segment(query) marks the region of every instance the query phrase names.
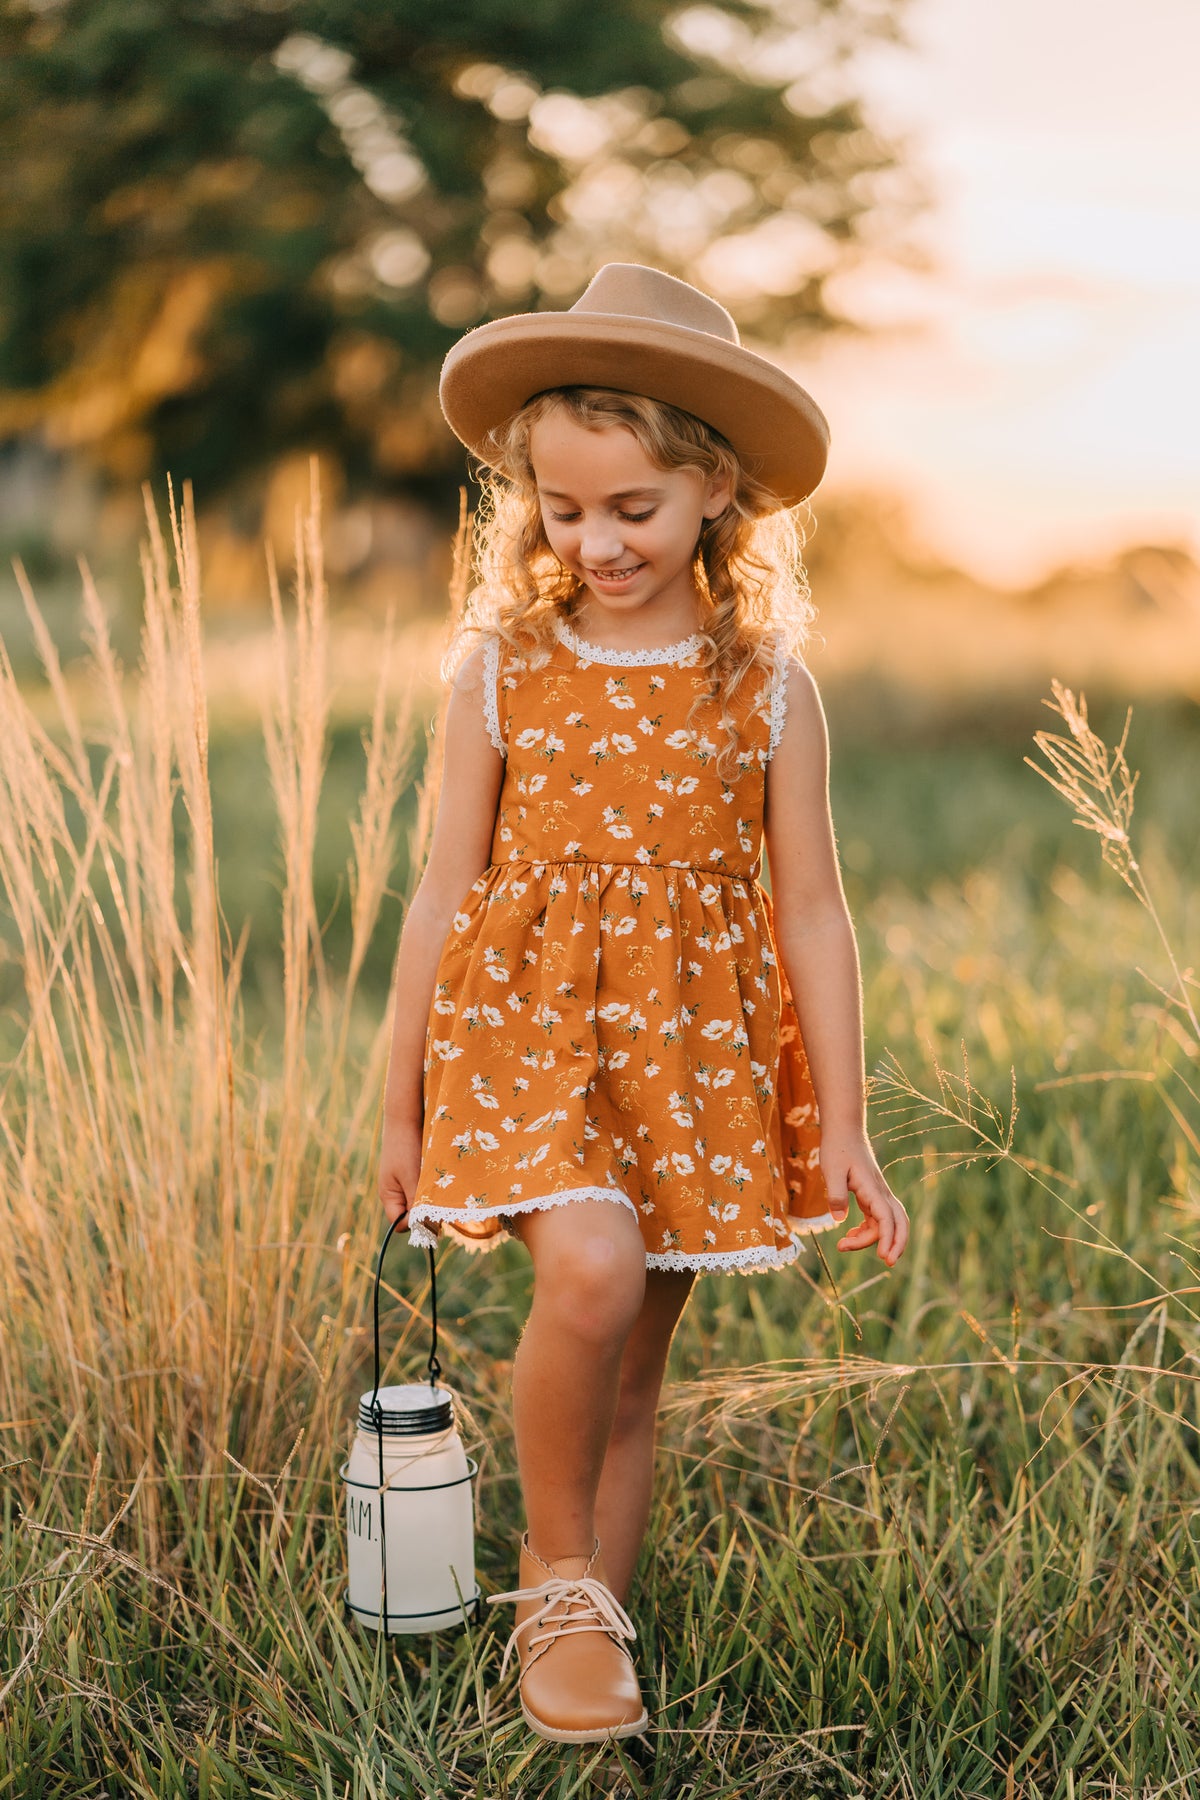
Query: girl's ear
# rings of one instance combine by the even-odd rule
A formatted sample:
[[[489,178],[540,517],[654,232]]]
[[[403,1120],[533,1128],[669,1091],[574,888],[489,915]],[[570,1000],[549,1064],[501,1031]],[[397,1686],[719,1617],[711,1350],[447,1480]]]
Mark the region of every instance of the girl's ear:
[[[703,515],[707,520],[713,520],[726,510],[732,499],[732,479],[727,475],[711,477],[707,484]]]

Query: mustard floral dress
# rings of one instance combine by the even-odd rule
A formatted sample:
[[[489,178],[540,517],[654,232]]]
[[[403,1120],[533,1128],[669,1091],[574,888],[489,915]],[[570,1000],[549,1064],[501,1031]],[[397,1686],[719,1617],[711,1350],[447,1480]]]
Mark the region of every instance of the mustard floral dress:
[[[488,736],[506,762],[489,863],[466,896],[441,953],[425,1037],[422,1164],[409,1222],[410,1242],[428,1248],[442,1233],[472,1249],[488,1248],[504,1236],[508,1216],[581,1200],[609,1200],[635,1212],[650,1268],[758,1271],[792,1262],[802,1235],[834,1225],[820,1172],[818,1113],[795,1010],[776,949],[770,896],[759,882],[765,778],[786,717],[786,657],[779,639],[772,670],[751,672],[731,704],[741,743],[736,776],[723,780],[714,764],[725,739],[718,700],[705,700],[686,730],[688,710],[704,686],[699,633],[673,646],[626,652],[589,644],[561,617],[549,661],[536,666],[489,633],[484,642],[484,705]]]

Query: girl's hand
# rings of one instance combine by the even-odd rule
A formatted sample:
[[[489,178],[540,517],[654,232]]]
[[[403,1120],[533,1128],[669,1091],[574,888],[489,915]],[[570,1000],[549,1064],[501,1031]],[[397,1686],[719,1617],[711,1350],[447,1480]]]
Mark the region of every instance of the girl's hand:
[[[836,1243],[839,1251],[861,1250],[876,1242],[880,1258],[891,1268],[905,1249],[908,1238],[908,1217],[903,1205],[891,1190],[877,1162],[868,1138],[862,1132],[845,1135],[823,1135],[819,1158],[834,1219],[844,1218],[848,1210],[847,1190],[852,1192],[865,1218]]]
[[[421,1163],[422,1128],[420,1123],[409,1120],[389,1122],[385,1115],[382,1139],[378,1192],[388,1221],[405,1221],[415,1195]]]

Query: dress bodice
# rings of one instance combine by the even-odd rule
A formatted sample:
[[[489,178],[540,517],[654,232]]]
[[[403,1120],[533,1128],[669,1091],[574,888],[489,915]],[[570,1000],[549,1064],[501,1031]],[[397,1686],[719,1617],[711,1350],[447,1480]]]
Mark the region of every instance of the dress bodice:
[[[484,689],[489,735],[507,760],[491,850],[493,863],[583,861],[689,868],[751,880],[760,871],[766,766],[778,742],[784,718],[786,668],[778,652],[772,670],[752,669],[727,708],[738,730],[739,748],[731,774],[720,775],[716,759],[727,741],[719,700],[704,697],[688,725],[689,710],[708,685],[700,660],[700,634],[657,650],[623,651],[590,645],[561,621],[549,662],[536,668],[492,634],[486,641]]]

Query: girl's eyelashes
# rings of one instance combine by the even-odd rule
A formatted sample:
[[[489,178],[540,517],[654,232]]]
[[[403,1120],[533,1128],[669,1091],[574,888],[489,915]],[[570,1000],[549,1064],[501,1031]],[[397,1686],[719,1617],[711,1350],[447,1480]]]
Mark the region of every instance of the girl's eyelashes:
[[[639,514],[618,511],[617,516],[628,522],[645,522],[653,516],[656,509],[652,508],[647,511]],[[550,517],[557,522],[570,522],[578,517],[577,512],[561,513],[550,511]]]

